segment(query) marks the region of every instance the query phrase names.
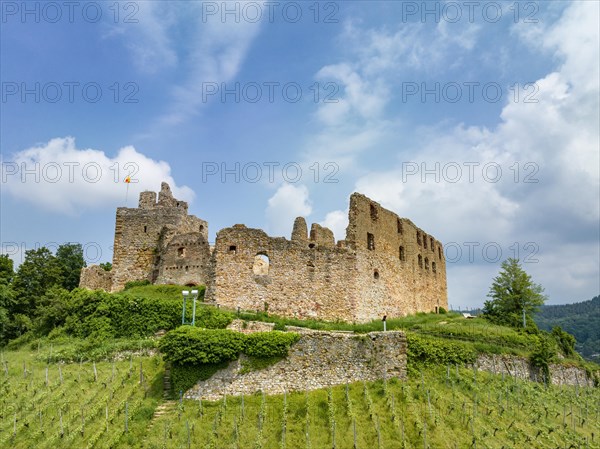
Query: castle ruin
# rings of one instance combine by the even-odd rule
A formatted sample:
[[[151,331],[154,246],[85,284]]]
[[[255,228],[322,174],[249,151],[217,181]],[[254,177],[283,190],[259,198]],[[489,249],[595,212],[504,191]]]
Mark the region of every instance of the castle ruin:
[[[120,291],[128,281],[145,280],[158,284],[207,285],[205,301],[231,309],[258,310],[288,317],[363,322],[387,316],[392,317],[447,308],[446,268],[442,244],[432,236],[417,227],[408,219],[400,217],[361,194],[355,193],[350,197],[349,220],[345,240],[335,241],[332,230],[313,223],[309,231],[305,219],[300,217],[295,220],[290,240],[283,237],[270,237],[264,231],[239,224],[218,231],[214,248],[208,243],[208,222],[188,214],[188,203],[174,199],[168,184],[163,182],[157,199],[156,192],[141,192],[138,208],[118,208],[116,215],[113,267],[109,273],[96,265],[83,269],[80,286],[92,289],[100,288],[109,291]]]

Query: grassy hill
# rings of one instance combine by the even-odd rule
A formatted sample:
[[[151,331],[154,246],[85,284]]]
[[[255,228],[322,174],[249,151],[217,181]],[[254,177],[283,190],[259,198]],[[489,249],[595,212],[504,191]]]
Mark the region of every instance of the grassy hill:
[[[536,315],[535,320],[540,329],[550,330],[555,326],[560,326],[566,331],[574,335],[577,341],[576,346],[577,351],[584,357],[590,360],[600,361],[600,296],[597,296],[590,300],[582,302],[564,305],[553,305],[543,306],[540,312]]]
[[[478,353],[505,353],[528,357],[540,342],[537,336],[490,324],[482,319],[465,320],[460,314],[422,314],[388,321],[387,329],[404,329],[409,335],[409,379],[359,383],[311,392],[273,396],[253,395],[214,402],[164,399],[163,384],[164,362],[156,352],[157,338],[151,336],[159,329],[170,329],[181,323],[181,286],[156,286],[138,285],[117,294],[74,291],[64,302],[71,311],[64,324],[40,339],[26,334],[0,351],[0,448],[257,448],[272,449],[281,448],[451,448],[600,448],[598,424],[600,416],[600,389],[548,386],[466,369],[462,365]],[[222,328],[234,318],[271,321],[278,330],[293,325],[329,330],[337,329],[364,332],[381,330],[382,322],[354,324],[291,320],[262,314],[240,313],[199,306],[197,322],[206,327]],[[563,358],[557,361],[598,370],[598,365],[586,364],[577,358]]]
[[[600,447],[597,425],[600,411],[600,390],[551,386],[505,378],[462,368],[422,368],[405,381],[390,379],[386,382],[356,383],[324,390],[275,396],[256,395],[224,399],[217,402],[177,401],[162,403],[162,362],[159,356],[124,356],[124,361],[47,364],[44,359],[50,348],[28,349],[2,353],[0,380],[0,447],[7,448],[244,448],[354,448],[366,448],[513,448]],[[163,412],[153,415],[159,405]]]

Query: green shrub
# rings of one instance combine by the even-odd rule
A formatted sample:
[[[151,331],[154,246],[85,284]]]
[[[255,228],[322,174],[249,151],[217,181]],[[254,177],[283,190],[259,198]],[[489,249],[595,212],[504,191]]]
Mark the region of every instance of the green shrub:
[[[244,335],[233,331],[222,329],[201,329],[189,326],[181,326],[165,335],[159,342],[159,347],[166,361],[170,361],[174,364],[185,365],[215,364],[236,359],[244,347]]]
[[[208,329],[224,329],[233,321],[235,313],[223,311],[211,306],[202,306],[196,309],[196,318],[195,323],[197,327],[202,327]]]
[[[173,396],[179,397],[180,392],[184,392],[190,389],[200,380],[207,380],[216,372],[220,369],[225,368],[227,364],[212,364],[190,365],[185,365],[173,364],[171,367],[171,383]]]
[[[539,341],[530,356],[530,361],[531,365],[539,369],[543,374],[546,382],[550,382],[550,375],[549,364],[555,359],[557,348],[555,342],[547,332],[543,331],[540,335]]]
[[[130,281],[126,283],[123,290],[127,290],[132,288],[134,287],[150,285],[152,283],[148,280],[137,280],[133,281]]]
[[[271,331],[269,332],[260,332],[249,334],[245,336],[244,353],[249,356],[261,358],[282,357],[287,355],[290,346],[299,340],[299,335],[295,333],[289,333],[278,331]]]
[[[576,355],[575,348],[576,340],[574,336],[563,330],[560,326],[555,326],[552,330],[551,334],[556,341],[562,353],[567,357]]]
[[[474,363],[477,357],[477,354],[473,347],[467,343],[459,342],[455,342],[418,335],[411,333],[407,333],[407,341],[408,345],[407,358],[409,364],[434,365],[459,364],[460,365]]]
[[[438,308],[438,313],[441,314],[447,314],[447,310],[445,308],[441,307]]]

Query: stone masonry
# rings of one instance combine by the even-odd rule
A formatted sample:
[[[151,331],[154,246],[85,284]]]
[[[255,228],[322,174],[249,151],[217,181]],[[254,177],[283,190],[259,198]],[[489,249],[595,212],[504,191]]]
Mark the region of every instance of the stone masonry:
[[[144,280],[159,284],[207,285],[206,300],[231,309],[258,310],[289,317],[360,322],[421,312],[437,311],[439,307],[447,308],[446,269],[442,243],[406,219],[402,218],[361,194],[355,193],[350,197],[349,220],[345,240],[336,242],[332,231],[314,223],[309,229],[304,218],[298,216],[293,225],[291,239],[268,236],[264,231],[239,224],[218,232],[214,249],[209,248],[207,222],[188,214],[188,204],[173,198],[168,184],[162,183],[160,194],[142,191],[138,208],[117,208],[113,268],[109,279],[99,280],[96,267],[84,268],[80,286],[118,291],[129,281]]]
[[[214,273],[207,287],[206,299],[229,308],[247,310],[267,310],[275,314],[305,319],[310,318],[363,322],[386,316],[402,316],[422,311],[437,311],[439,307],[447,308],[446,270],[442,244],[406,219],[399,217],[363,195],[355,193],[350,198],[349,223],[345,240],[335,242],[333,232],[314,223],[308,236],[306,221],[299,216],[294,223],[291,241],[281,237],[271,237],[261,230],[238,225],[219,231],[212,256]],[[264,259],[268,264],[268,270],[263,269]]]
[[[350,333],[311,331],[302,334],[299,341],[291,347],[287,357],[267,368],[258,371],[242,372],[246,358],[242,356],[237,360],[230,363],[228,367],[214,374],[210,379],[200,382],[184,394],[186,398],[210,400],[217,400],[225,396],[248,395],[260,391],[269,394],[281,394],[285,392],[311,390],[360,381],[372,381],[384,378],[406,378],[406,337],[401,331],[375,332],[363,335],[357,335]]]
[[[90,282],[90,274],[98,270],[93,266],[83,269],[80,286],[90,288],[102,288],[109,291],[117,291],[122,289],[128,281],[147,280],[153,283],[164,284],[174,283],[195,285],[208,283],[208,265],[210,257],[210,250],[208,242],[208,223],[194,216],[188,215],[188,204],[174,198],[168,184],[163,182],[157,199],[156,192],[141,192],[138,208],[117,208],[112,268],[109,288],[105,287],[109,283],[106,279],[104,285]]]

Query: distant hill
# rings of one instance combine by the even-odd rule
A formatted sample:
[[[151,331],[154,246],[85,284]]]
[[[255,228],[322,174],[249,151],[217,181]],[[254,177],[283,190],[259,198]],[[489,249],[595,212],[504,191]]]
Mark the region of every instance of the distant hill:
[[[555,326],[560,326],[566,331],[574,335],[577,341],[576,348],[579,353],[588,360],[600,361],[600,296],[597,296],[592,299],[587,301],[577,303],[562,305],[551,305],[543,306],[540,312],[536,317],[535,320],[539,328],[546,330],[550,330]]]

